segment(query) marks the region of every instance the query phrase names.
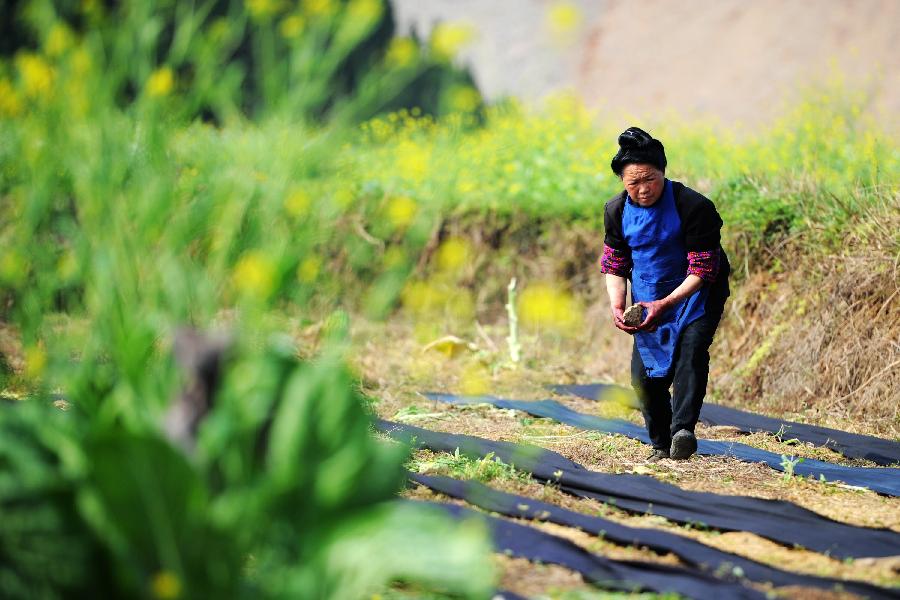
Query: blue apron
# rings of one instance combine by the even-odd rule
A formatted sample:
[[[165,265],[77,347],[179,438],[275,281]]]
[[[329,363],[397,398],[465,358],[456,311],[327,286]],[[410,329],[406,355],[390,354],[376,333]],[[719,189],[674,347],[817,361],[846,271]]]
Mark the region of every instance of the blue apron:
[[[632,302],[652,301],[664,298],[685,280],[688,264],[681,223],[675,203],[671,180],[665,179],[663,195],[650,207],[641,207],[627,198],[623,209],[622,225],[624,237],[630,249],[633,263],[632,278]],[[669,373],[678,340],[684,327],[703,315],[709,287],[704,285],[689,297],[674,306],[662,316],[655,332],[639,332],[635,334],[635,343],[649,377],[664,377]]]

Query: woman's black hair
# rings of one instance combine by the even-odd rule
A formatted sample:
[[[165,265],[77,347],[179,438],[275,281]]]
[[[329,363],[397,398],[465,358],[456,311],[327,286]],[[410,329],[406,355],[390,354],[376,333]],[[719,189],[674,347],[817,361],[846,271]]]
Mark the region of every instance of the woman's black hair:
[[[611,162],[611,167],[615,174],[621,178],[625,165],[637,163],[653,165],[664,172],[667,164],[664,148],[662,143],[638,127],[630,127],[623,132],[618,137],[619,150]]]

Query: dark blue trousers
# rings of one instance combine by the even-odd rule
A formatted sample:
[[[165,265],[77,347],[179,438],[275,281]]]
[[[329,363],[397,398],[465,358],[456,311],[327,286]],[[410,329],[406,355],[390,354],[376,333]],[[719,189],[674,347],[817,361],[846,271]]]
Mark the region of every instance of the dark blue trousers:
[[[727,278],[713,283],[705,308],[705,314],[685,327],[676,346],[671,369],[666,377],[648,377],[636,345],[632,353],[631,367],[632,385],[640,401],[641,409],[653,448],[669,450],[672,436],[682,428],[693,432],[699,417],[707,385],[709,369],[709,349],[723,312],[725,302],[730,292]]]

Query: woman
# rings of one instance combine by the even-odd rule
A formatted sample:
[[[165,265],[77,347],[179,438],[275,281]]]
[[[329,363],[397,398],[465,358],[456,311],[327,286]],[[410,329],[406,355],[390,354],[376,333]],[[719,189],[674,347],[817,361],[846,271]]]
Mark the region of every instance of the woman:
[[[709,368],[709,348],[729,294],[728,279],[730,265],[720,242],[721,220],[712,202],[694,190],[665,178],[666,159],[663,144],[638,127],[630,127],[618,137],[619,150],[611,162],[612,169],[624,184],[624,191],[605,205],[605,242],[600,264],[605,275],[613,320],[616,327],[634,336],[631,366],[632,384],[638,396],[653,450],[649,460],[656,461],[663,458],[686,459],[696,452],[697,442],[694,432],[706,390]],[[643,307],[644,317],[638,326],[626,325],[623,315],[626,305],[626,280],[632,281],[632,301]]]

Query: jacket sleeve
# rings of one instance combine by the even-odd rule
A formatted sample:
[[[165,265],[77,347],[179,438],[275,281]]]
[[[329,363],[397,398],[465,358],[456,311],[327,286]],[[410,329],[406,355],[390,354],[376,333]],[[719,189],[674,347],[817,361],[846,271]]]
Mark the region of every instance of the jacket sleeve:
[[[685,246],[688,252],[712,252],[720,249],[722,221],[712,201],[697,192],[685,188],[683,193],[684,199],[681,215]]]
[[[622,226],[622,218],[624,207],[624,195],[618,195],[607,202],[604,211],[605,245],[618,251],[627,252],[630,256],[630,249],[624,237]]]
[[[603,251],[598,262],[601,272],[628,278],[632,268],[631,249],[625,240],[622,228],[622,215],[624,207],[624,198],[621,194],[606,203],[604,213],[604,225],[605,233]]]
[[[604,244],[603,252],[599,261],[598,260],[601,273],[610,274],[625,278],[629,277],[633,266],[630,252],[621,251]]]

